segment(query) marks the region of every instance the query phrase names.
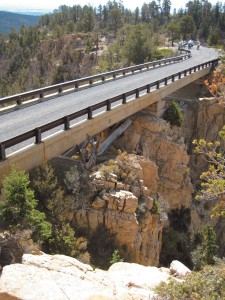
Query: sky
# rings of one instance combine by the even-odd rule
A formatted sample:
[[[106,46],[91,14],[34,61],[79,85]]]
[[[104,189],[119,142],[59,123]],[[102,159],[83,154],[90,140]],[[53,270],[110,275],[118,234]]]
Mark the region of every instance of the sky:
[[[58,8],[60,5],[64,5],[71,6],[80,4],[82,6],[90,4],[92,6],[96,7],[102,4],[102,5],[107,4],[108,0],[56,0],[48,0],[50,1],[42,0],[0,0],[0,10],[17,11],[21,10],[22,11],[51,11]],[[141,7],[145,1],[146,4],[152,1],[150,0],[123,0],[123,5],[127,8],[133,10],[137,7]],[[178,9],[182,7],[184,9],[185,5],[189,0],[186,1],[182,0],[171,0],[172,8],[171,12],[173,12],[173,9],[176,8]],[[222,0],[209,0],[213,5],[217,2],[225,2]]]

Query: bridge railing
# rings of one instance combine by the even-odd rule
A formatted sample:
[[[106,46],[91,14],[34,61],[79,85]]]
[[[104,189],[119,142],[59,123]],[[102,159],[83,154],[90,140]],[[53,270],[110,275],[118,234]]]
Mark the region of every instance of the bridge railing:
[[[34,138],[34,143],[38,144],[42,142],[42,134],[63,124],[65,130],[69,130],[71,121],[86,116],[86,120],[91,120],[94,116],[94,111],[95,111],[105,107],[105,111],[111,111],[113,103],[120,101],[119,105],[124,105],[129,101],[128,97],[132,96],[136,99],[140,97],[141,92],[151,93],[152,90],[159,89],[164,86],[170,83],[178,80],[182,78],[200,70],[211,66],[213,69],[218,63],[219,59],[215,59],[184,70],[182,71],[166,77],[160,80],[152,82],[148,84],[111,98],[68,115],[39,127],[31,130],[15,137],[4,141],[0,143],[0,161],[6,160],[6,149],[21,143],[30,139],[30,138]]]
[[[0,107],[4,107],[4,105],[20,105],[30,101],[41,100],[52,95],[55,97],[67,91],[70,92],[86,86],[91,86],[97,83],[102,83],[110,79],[115,79],[119,77],[124,77],[128,75],[133,74],[136,72],[140,72],[145,69],[154,68],[164,65],[170,64],[184,60],[190,58],[191,54],[190,50],[180,49],[185,52],[185,54],[160,60],[145,63],[129,67],[119,69],[86,77],[49,86],[18,94],[6,97],[0,99]]]

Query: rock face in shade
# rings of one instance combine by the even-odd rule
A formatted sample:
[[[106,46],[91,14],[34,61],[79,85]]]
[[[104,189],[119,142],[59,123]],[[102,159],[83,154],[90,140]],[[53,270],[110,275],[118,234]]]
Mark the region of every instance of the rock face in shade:
[[[78,300],[134,300],[147,300],[152,299],[154,287],[162,281],[166,282],[174,276],[170,274],[170,270],[165,268],[147,267],[137,264],[121,263],[117,263],[111,266],[108,271],[97,269],[93,270],[91,266],[84,264],[73,258],[61,255],[49,255],[42,253],[42,255],[36,255],[24,254],[22,264],[16,264],[5,266],[0,279],[0,300],[11,300],[21,299],[38,300]],[[157,295],[154,299],[158,299]]]

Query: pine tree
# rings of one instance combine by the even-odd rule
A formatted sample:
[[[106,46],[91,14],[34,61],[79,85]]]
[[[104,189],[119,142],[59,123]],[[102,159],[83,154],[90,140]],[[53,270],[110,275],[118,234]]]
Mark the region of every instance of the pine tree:
[[[8,225],[15,229],[17,227],[24,229],[32,229],[33,235],[38,239],[47,239],[51,234],[51,224],[48,222],[46,220],[45,214],[36,209],[38,202],[35,198],[33,190],[29,187],[30,181],[28,175],[23,171],[18,171],[15,169],[13,169],[10,175],[3,180],[4,193],[4,197],[3,201],[1,205],[1,214],[3,219],[6,223]]]

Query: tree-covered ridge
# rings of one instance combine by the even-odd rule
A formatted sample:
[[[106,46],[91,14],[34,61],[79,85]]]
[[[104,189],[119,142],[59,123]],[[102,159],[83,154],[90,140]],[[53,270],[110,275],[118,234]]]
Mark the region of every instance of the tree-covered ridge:
[[[37,25],[38,21],[40,17],[38,16],[28,15],[24,14],[14,13],[4,11],[0,11],[0,32],[4,34],[9,34],[12,29],[13,28],[14,28],[18,31],[22,25],[26,25],[26,27]]]
[[[99,5],[98,7],[75,5],[71,7],[65,5],[61,6],[51,14],[47,14],[40,17],[38,25],[29,27],[23,26],[18,30],[12,29],[8,36],[0,35],[0,62],[1,66],[0,81],[0,97],[23,92],[29,90],[93,74],[144,62],[164,57],[165,53],[160,52],[159,48],[169,43],[178,42],[182,39],[191,39],[198,40],[203,43],[207,42],[211,45],[223,44],[225,32],[225,7],[219,2],[213,6],[207,1],[201,1],[197,0],[188,2],[185,10],[180,9],[171,13],[171,0],[145,2],[139,10],[138,6],[134,11],[125,8],[121,1],[108,1],[106,5]],[[104,38],[106,46],[103,50],[101,44]]]

